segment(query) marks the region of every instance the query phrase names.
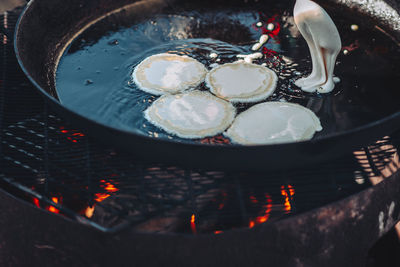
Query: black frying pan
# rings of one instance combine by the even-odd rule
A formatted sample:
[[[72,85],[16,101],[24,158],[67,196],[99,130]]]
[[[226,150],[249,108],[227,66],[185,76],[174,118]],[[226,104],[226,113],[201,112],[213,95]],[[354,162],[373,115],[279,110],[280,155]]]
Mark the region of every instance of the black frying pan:
[[[64,106],[59,102],[55,83],[55,73],[60,56],[68,42],[87,26],[107,14],[123,7],[125,20],[120,21],[127,24],[126,17],[148,16],[169,10],[179,11],[183,6],[202,5],[206,8],[221,7],[246,7],[257,4],[250,0],[246,3],[239,1],[205,0],[201,1],[147,0],[140,1],[126,0],[68,0],[33,0],[28,5],[20,18],[15,35],[15,49],[18,60],[23,70],[32,82],[58,113],[76,125],[85,129],[95,138],[129,151],[137,158],[210,169],[237,170],[264,170],[300,166],[334,158],[354,150],[396,130],[400,125],[400,109],[394,100],[398,87],[387,82],[389,78],[384,75],[378,76],[376,84],[379,88],[379,81],[385,81],[385,92],[394,92],[385,99],[374,94],[361,95],[369,105],[377,105],[377,110],[392,104],[392,111],[377,118],[373,118],[361,125],[351,123],[338,131],[328,129],[326,134],[320,135],[309,141],[288,144],[257,146],[243,146],[231,145],[225,146],[198,144],[151,138],[129,131],[111,127],[99,121],[89,119],[85,115]],[[378,25],[381,32],[394,43],[400,40],[400,35],[397,31],[400,19],[398,16],[389,16],[391,9],[383,10],[374,10],[374,3],[367,5],[359,5],[357,0],[348,0],[346,5],[336,4],[344,1],[320,1],[322,5],[329,6],[342,12],[354,12],[365,20]],[[322,109],[332,110],[332,95],[319,97]],[[281,5],[286,5],[288,10],[292,9],[294,1],[258,1],[257,5],[272,5],[277,2]],[[343,114],[349,114],[351,110],[346,110],[350,103],[338,103],[334,109],[344,110]],[[346,74],[352,76],[351,69],[347,69]],[[346,91],[345,82],[340,90]],[[393,61],[393,66],[400,63]],[[359,76],[353,79],[364,79]]]

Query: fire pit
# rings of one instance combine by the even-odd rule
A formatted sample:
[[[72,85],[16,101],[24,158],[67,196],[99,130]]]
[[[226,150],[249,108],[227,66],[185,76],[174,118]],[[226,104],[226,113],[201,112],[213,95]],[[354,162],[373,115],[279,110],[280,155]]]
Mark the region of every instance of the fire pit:
[[[263,173],[243,172],[222,172],[192,169],[171,165],[146,163],[131,159],[130,155],[98,143],[54,114],[19,70],[12,47],[12,40],[2,35],[0,50],[0,207],[5,215],[0,218],[1,240],[0,265],[80,265],[84,266],[123,265],[178,265],[213,266],[222,265],[255,266],[265,262],[273,266],[365,266],[368,251],[378,239],[391,229],[400,218],[400,182],[398,150],[400,146],[400,133],[385,137],[369,146],[356,150],[337,160],[300,168]],[[11,33],[20,10],[1,15],[1,26]]]

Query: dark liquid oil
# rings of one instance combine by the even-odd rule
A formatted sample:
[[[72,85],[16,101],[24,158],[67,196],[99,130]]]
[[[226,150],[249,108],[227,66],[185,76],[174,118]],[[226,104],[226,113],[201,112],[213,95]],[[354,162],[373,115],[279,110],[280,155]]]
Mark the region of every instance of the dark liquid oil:
[[[292,15],[293,5],[283,5],[274,0],[275,6],[250,4],[230,8],[216,3],[214,7],[207,4],[189,3],[165,8],[159,13],[128,20],[121,14],[108,17],[90,27],[71,44],[63,56],[58,67],[56,78],[58,96],[63,105],[87,117],[109,126],[156,138],[172,139],[181,142],[226,144],[230,141],[222,136],[212,137],[199,140],[185,140],[169,134],[154,126],[144,118],[143,113],[158,97],[141,91],[132,80],[131,76],[135,66],[149,56],[160,53],[171,53],[190,56],[200,61],[209,69],[218,64],[237,61],[237,54],[248,54],[255,53],[251,49],[263,33],[271,37],[260,51],[265,57],[253,63],[265,64],[277,73],[279,80],[275,93],[264,101],[285,101],[298,103],[314,111],[320,119],[324,129],[314,137],[325,136],[352,129],[383,118],[400,110],[399,100],[400,94],[398,87],[400,58],[397,44],[372,23],[362,22],[361,15],[326,9],[334,21],[340,33],[343,47],[336,64],[335,75],[341,79],[332,93],[322,95],[304,93],[292,83],[297,79],[311,73],[311,61],[308,47],[295,26]],[[255,104],[239,104],[236,106],[238,114]],[[219,58],[211,58],[210,53],[217,53]],[[197,90],[209,90],[203,84]]]

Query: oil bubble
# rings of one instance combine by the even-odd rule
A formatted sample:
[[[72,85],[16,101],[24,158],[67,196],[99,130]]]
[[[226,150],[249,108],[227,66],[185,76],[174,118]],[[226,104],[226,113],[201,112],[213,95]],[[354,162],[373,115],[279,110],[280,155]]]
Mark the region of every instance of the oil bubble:
[[[91,79],[87,79],[84,84],[87,86],[93,84],[94,83]]]
[[[117,45],[119,44],[119,41],[116,39],[112,40],[107,43],[110,45],[114,45],[112,46]]]

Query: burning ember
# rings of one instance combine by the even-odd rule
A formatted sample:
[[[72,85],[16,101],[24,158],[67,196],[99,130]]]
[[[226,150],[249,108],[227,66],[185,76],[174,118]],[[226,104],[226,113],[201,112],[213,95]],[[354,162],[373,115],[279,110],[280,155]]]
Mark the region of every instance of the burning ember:
[[[95,196],[96,196],[95,201],[97,202],[101,202],[108,198],[110,195],[111,194],[101,193],[96,193]]]
[[[94,201],[99,203],[103,201],[109,197],[120,190],[116,187],[116,183],[112,180],[108,180],[102,179],[99,186],[104,192],[94,193]],[[50,204],[52,203],[61,205],[62,203],[63,197],[59,196],[55,197],[55,196],[50,198],[51,202],[46,204],[34,196],[31,200],[36,207],[45,209],[50,212],[58,214],[63,213],[59,209]],[[79,213],[84,216],[88,218],[92,218],[93,217],[96,205],[92,203],[89,204],[85,203],[80,203],[81,207]],[[110,177],[115,177],[116,175],[114,174]],[[35,190],[34,186],[32,189]]]
[[[197,234],[195,219],[195,214],[192,214],[190,222],[191,228],[193,234]]]
[[[67,130],[64,126],[60,126],[59,128],[61,133],[65,135],[66,135],[67,140],[72,141],[70,142],[77,143],[82,137],[86,136],[84,134],[79,132],[75,130]]]
[[[94,204],[93,206],[90,207],[90,206],[87,207],[85,211],[85,216],[88,218],[94,217],[93,216],[95,208]]]
[[[105,191],[107,191],[107,193],[101,192],[103,193],[96,193],[95,196],[96,196],[95,201],[97,202],[101,202],[105,200],[106,199],[111,196],[111,193],[114,193],[120,190],[115,186],[115,185],[110,182],[108,182],[105,180],[101,180],[102,185],[99,186],[102,188],[104,188]]]
[[[249,222],[249,228],[253,228],[256,225],[264,223],[269,219],[270,214],[272,207],[272,199],[270,195],[268,194],[265,195],[266,200],[264,205],[263,206],[263,215],[259,216],[254,219],[251,219]],[[254,196],[250,196],[250,199],[252,203],[258,203],[258,201]]]
[[[53,206],[50,205],[45,208],[45,209],[53,213],[59,214],[61,212],[58,209]],[[41,208],[40,202],[38,198],[33,198],[32,201],[36,207]],[[51,200],[53,202],[56,204],[62,203],[61,202],[61,196],[60,198],[56,197],[52,197]]]
[[[57,214],[61,212],[53,206],[50,206],[46,209],[49,211],[54,213],[58,213]],[[55,197],[54,197],[51,199],[54,203],[58,204],[59,202],[59,198]]]
[[[284,207],[285,211],[290,212],[292,209],[290,201],[295,193],[295,192],[294,188],[290,185],[288,185],[286,189],[285,186],[282,186],[281,189],[281,193],[285,198]]]
[[[265,199],[264,203],[265,203],[262,207],[263,211],[261,215],[255,218],[250,219],[248,226],[250,228],[252,228],[257,225],[267,222],[270,216],[273,206],[273,202],[272,198],[269,194],[265,194]],[[281,187],[281,194],[284,198],[284,205],[283,210],[284,208],[285,213],[289,213],[292,209],[291,202],[292,198],[295,193],[294,187],[291,185],[286,186],[288,187],[282,186]],[[250,200],[252,204],[257,204],[260,202],[254,195],[250,196]]]
[[[33,203],[34,203],[36,207],[40,208],[40,203],[38,199],[37,198],[33,198]]]

